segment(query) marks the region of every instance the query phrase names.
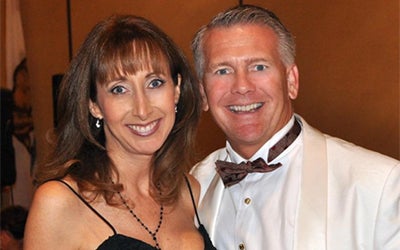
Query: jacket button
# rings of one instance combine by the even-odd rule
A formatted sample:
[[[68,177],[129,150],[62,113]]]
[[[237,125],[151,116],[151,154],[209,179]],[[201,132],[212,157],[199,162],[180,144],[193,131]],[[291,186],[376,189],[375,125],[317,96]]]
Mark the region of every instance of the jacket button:
[[[245,246],[242,242],[240,245],[239,243],[239,250],[245,250]]]
[[[251,198],[247,198],[244,200],[245,204],[249,205],[251,202]]]

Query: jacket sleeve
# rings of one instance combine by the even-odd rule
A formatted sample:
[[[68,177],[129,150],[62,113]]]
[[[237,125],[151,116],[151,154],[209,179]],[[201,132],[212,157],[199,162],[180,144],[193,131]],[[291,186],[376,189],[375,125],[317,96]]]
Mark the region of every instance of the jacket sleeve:
[[[400,164],[398,164],[393,167],[386,180],[382,193],[378,211],[376,220],[375,239],[375,244],[374,249],[387,250],[396,250],[400,249]]]

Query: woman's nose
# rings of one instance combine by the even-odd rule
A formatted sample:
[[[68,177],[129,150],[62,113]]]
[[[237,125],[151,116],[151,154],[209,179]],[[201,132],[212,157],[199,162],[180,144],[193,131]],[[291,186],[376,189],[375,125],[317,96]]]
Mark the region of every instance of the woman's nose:
[[[134,106],[133,111],[134,115],[138,116],[141,120],[145,120],[148,118],[152,111],[152,108],[151,103],[148,97],[143,93],[137,93],[139,94],[135,95]]]

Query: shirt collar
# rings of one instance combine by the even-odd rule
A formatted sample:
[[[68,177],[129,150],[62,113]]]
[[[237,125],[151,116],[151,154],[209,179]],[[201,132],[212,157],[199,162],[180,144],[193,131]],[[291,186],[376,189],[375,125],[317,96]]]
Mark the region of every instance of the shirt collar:
[[[274,145],[290,130],[294,123],[295,119],[294,115],[293,115],[286,125],[276,133],[249,159],[246,159],[242,157],[236,152],[234,151],[232,147],[228,141],[226,141],[226,148],[228,156],[227,155],[227,160],[230,160],[231,162],[238,163],[245,161],[253,161],[260,157],[264,159],[265,161],[268,157],[268,153],[270,148]]]

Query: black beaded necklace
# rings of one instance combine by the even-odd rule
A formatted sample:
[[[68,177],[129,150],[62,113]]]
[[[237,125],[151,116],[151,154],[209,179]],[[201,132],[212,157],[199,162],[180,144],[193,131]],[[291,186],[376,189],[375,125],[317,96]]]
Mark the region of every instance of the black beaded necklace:
[[[125,206],[136,220],[150,235],[155,243],[155,247],[157,250],[161,250],[161,249],[158,242],[157,235],[161,226],[163,219],[163,214],[164,208],[162,203],[160,206],[160,215],[158,224],[155,230],[153,231],[150,230],[142,221],[133,211],[129,206],[126,201],[123,197],[119,191],[118,190],[118,194],[120,198]],[[161,196],[161,191],[158,187],[158,190]]]

